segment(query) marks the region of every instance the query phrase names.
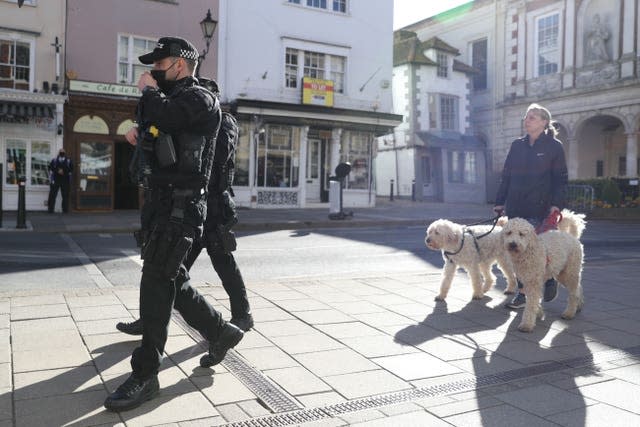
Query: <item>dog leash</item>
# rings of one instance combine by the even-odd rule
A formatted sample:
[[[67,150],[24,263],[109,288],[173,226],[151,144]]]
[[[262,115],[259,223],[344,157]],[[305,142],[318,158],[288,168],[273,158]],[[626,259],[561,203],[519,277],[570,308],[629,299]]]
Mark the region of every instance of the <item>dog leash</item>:
[[[457,254],[461,251],[464,246],[465,234],[470,234],[473,239],[474,245],[478,253],[480,253],[480,248],[477,240],[484,237],[489,234],[494,230],[499,218],[503,215],[499,214],[493,218],[466,225],[464,226],[463,230],[461,243],[459,248],[455,252],[445,251],[443,252],[446,257],[450,262],[455,262],[449,257]],[[489,231],[479,236],[475,235],[472,230],[467,228],[471,226],[483,224],[489,222],[493,222],[492,227]]]
[[[485,233],[479,236],[475,236],[471,230],[469,230],[469,232],[474,238],[475,239],[479,239],[484,237],[492,232],[495,228],[499,219],[499,218],[503,215],[499,214],[494,217],[490,219],[481,221],[465,226],[466,227],[483,224],[486,223],[491,222],[493,223],[491,229]],[[476,242],[476,246],[477,248],[477,244]]]

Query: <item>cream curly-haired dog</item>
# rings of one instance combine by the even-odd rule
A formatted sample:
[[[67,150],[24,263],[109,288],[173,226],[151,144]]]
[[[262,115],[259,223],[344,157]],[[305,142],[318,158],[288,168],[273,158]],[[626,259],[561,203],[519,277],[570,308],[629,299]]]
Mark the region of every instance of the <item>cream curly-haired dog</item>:
[[[521,332],[530,332],[534,329],[537,317],[544,315],[540,302],[542,295],[545,281],[553,277],[568,289],[569,295],[567,307],[562,314],[562,318],[571,320],[583,305],[583,293],[581,283],[581,276],[583,260],[583,247],[578,238],[568,232],[552,230],[537,235],[532,225],[526,220],[519,218],[512,218],[504,226],[501,233],[503,247],[510,256],[516,275],[523,285],[527,298],[522,320],[518,328]]]
[[[484,295],[495,283],[495,275],[491,272],[492,267],[496,262],[506,278],[508,285],[505,293],[514,293],[517,284],[514,271],[509,258],[503,249],[500,234],[501,227],[497,226],[493,229],[488,225],[479,225],[467,227],[444,219],[439,219],[430,224],[426,232],[425,243],[429,249],[442,251],[443,258],[445,262],[442,273],[442,277],[439,295],[434,298],[438,301],[444,301],[449,291],[457,268],[464,268],[468,273],[471,280],[473,291],[472,299],[481,299]],[[490,231],[490,233],[480,238],[480,236]]]

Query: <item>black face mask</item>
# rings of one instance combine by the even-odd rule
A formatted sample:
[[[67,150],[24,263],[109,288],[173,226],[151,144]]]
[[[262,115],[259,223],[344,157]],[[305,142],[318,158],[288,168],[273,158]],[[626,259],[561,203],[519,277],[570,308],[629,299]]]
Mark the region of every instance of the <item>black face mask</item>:
[[[160,90],[165,94],[169,94],[177,84],[177,80],[166,80],[166,72],[174,66],[177,62],[176,59],[166,70],[151,70],[150,73],[151,75],[156,81]]]

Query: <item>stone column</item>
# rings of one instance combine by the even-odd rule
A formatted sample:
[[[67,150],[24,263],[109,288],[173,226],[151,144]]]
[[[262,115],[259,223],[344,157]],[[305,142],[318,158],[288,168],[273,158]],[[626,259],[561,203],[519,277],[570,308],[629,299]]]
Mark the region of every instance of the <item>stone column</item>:
[[[300,142],[299,165],[299,177],[298,181],[299,189],[298,193],[299,197],[299,206],[303,209],[306,205],[306,174],[307,164],[308,142],[308,136],[309,126],[304,126],[300,128]]]
[[[637,177],[638,175],[637,165],[638,151],[638,140],[636,132],[626,133],[627,138],[626,157],[626,176],[631,177]]]
[[[568,177],[570,180],[578,178],[579,162],[578,139],[575,137],[568,137],[567,143],[568,145],[568,156],[566,160],[568,171]]]

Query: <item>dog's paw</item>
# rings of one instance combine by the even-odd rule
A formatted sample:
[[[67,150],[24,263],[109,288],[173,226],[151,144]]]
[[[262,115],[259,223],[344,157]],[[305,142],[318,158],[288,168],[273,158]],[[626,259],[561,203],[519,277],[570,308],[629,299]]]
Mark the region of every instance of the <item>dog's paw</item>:
[[[521,323],[518,327],[518,329],[520,332],[524,332],[529,333],[533,331],[534,327],[534,325],[530,325]]]
[[[575,317],[575,313],[569,312],[570,311],[566,311],[561,314],[562,319],[569,320],[573,319]]]
[[[511,295],[515,294],[515,291],[514,290],[510,290],[508,289],[503,292],[504,295]]]
[[[481,300],[484,296],[484,294],[474,294],[472,297],[473,300]]]
[[[445,298],[447,298],[440,295],[439,295],[434,298],[435,301],[441,301],[441,302],[445,301]]]

